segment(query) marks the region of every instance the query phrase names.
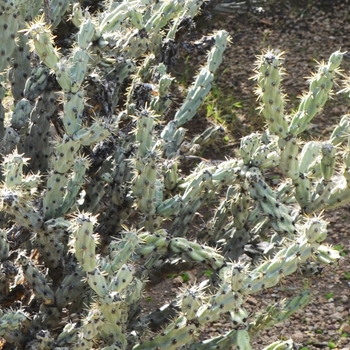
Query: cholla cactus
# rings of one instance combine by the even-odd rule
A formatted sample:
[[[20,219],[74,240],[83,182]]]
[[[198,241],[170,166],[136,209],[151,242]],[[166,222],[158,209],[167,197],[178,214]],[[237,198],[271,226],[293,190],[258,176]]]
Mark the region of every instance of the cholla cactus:
[[[263,133],[256,132],[242,138],[238,156],[216,164],[198,163],[187,176],[181,176],[181,160],[200,151],[223,132],[222,126],[211,127],[187,142],[185,124],[192,119],[209,91],[230,38],[226,31],[217,31],[205,39],[209,52],[182,104],[171,119],[168,111],[171,104],[172,78],[167,68],[169,51],[177,47],[176,32],[183,23],[191,23],[202,2],[193,0],[155,1],[126,1],[103,3],[104,10],[93,16],[77,2],[72,7],[71,21],[78,29],[71,47],[58,48],[52,30],[65,15],[69,2],[53,2],[50,9],[36,1],[31,10],[21,3],[18,21],[23,28],[28,12],[34,16],[41,9],[45,16],[38,17],[17,33],[26,50],[30,47],[40,64],[36,64],[15,101],[13,114],[6,110],[8,125],[0,126],[3,160],[0,200],[3,222],[0,233],[0,262],[13,264],[14,256],[21,272],[18,278],[1,279],[1,290],[7,291],[23,282],[37,300],[29,316],[21,308],[0,313],[0,333],[10,345],[21,347],[28,339],[33,348],[80,349],[175,349],[226,349],[233,344],[240,348],[251,349],[250,340],[263,329],[285,320],[311,299],[311,291],[304,291],[285,303],[271,305],[250,319],[244,305],[244,296],[275,286],[287,276],[316,262],[327,265],[339,259],[339,253],[326,244],[327,224],[319,214],[324,209],[337,207],[349,201],[349,152],[345,151],[341,161],[337,158],[339,146],[349,149],[349,119],[346,115],[335,128],[329,140],[317,141],[302,140],[301,135],[317,112],[325,104],[344,55],[337,50],[310,79],[310,89],[303,97],[298,109],[291,117],[284,114],[282,55],[272,51],[264,52],[257,61],[255,76],[261,111],[268,125]],[[214,271],[213,278],[179,293],[171,305],[149,315],[139,315],[139,305],[150,272],[172,258],[205,264]],[[223,189],[227,193],[199,235],[202,241],[192,241],[186,235],[198,210]],[[206,324],[224,316],[228,316],[235,328],[215,338],[199,341],[198,335]],[[240,257],[246,244],[255,242],[264,235],[271,240],[256,264],[240,262]],[[278,166],[287,180],[275,188],[270,186],[265,174]],[[27,233],[27,240],[14,249],[9,237],[15,231]],[[162,332],[153,335],[146,325],[149,319],[165,324]],[[290,349],[292,340],[272,344],[267,349]],[[13,32],[7,46],[6,57],[13,57]],[[19,11],[14,3],[6,7],[7,1],[1,1],[7,12]],[[90,104],[100,100],[101,109]],[[16,24],[11,22],[10,28],[17,32]],[[68,317],[62,322],[63,311]]]

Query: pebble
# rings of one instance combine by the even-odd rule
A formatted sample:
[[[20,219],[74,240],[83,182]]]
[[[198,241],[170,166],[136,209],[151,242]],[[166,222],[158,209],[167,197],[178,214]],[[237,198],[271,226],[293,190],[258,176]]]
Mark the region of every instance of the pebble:
[[[347,323],[343,323],[345,324],[342,324],[340,328],[341,332],[345,333],[350,334],[350,325]]]
[[[301,332],[295,332],[292,336],[293,341],[294,341],[298,343],[302,343],[304,340],[305,335]]]
[[[257,299],[253,298],[255,297],[249,296],[246,301],[248,303],[252,305],[257,305],[258,303]]]
[[[332,320],[342,320],[344,317],[342,313],[340,312],[335,312],[332,316],[331,314]]]

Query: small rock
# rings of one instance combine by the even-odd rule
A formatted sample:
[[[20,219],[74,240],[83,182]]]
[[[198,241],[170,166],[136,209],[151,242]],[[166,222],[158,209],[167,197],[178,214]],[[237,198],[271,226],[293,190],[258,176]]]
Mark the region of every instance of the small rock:
[[[257,305],[258,301],[254,298],[251,296],[249,296],[246,301],[247,303],[253,305]]]
[[[183,280],[182,276],[178,276],[173,279],[173,284],[176,286],[182,286],[183,284]]]
[[[301,332],[297,332],[293,334],[292,337],[293,340],[298,343],[302,343],[304,340],[304,334]]]
[[[341,299],[343,303],[347,303],[349,299],[348,296],[344,295],[342,295]]]
[[[332,316],[331,314],[331,318],[334,320],[342,320],[344,318],[343,314],[339,312],[335,312]]]
[[[350,325],[347,323],[343,323],[345,324],[342,324],[340,328],[341,332],[343,332],[349,334],[350,332]]]

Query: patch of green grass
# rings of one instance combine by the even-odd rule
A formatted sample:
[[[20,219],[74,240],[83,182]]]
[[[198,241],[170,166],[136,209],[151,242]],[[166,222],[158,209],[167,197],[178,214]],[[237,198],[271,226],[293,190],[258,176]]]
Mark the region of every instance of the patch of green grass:
[[[322,334],[323,332],[323,330],[321,329],[317,329],[316,332],[318,334]]]
[[[203,272],[203,273],[206,277],[211,278],[211,277],[213,273],[213,271],[211,270],[206,270],[204,271]]]
[[[328,343],[328,347],[331,349],[335,349],[336,348],[336,344],[332,341],[329,341]]]
[[[343,338],[347,338],[350,336],[346,333],[342,333],[341,336]]]
[[[326,293],[325,296],[327,300],[328,300],[334,297],[334,293],[333,293],[329,292],[331,293]]]
[[[347,253],[344,249],[344,246],[342,245],[335,245],[334,248],[335,250],[339,251],[341,256],[343,256],[343,257],[347,255]]]
[[[345,270],[344,275],[344,276],[346,280],[350,280],[350,272],[346,272]]]
[[[334,248],[335,250],[342,251],[344,248],[344,246],[342,245],[335,245]]]
[[[243,108],[241,102],[235,100],[234,96],[230,95],[226,93],[220,88],[214,84],[211,90],[204,100],[204,101],[200,110],[204,111],[207,117],[217,123],[221,124],[230,129],[230,124],[233,124],[234,119],[236,118],[235,109]]]
[[[185,283],[189,281],[190,277],[188,274],[188,273],[185,272],[179,275],[174,273],[167,274],[167,278],[172,279],[178,276],[181,276],[182,277],[182,281]]]
[[[148,296],[144,299],[148,302],[151,302],[153,300],[151,296]]]
[[[308,350],[310,349],[306,347],[302,347],[302,348],[299,349],[301,350]]]
[[[189,281],[189,275],[186,273],[182,273],[181,276],[183,280],[184,284],[185,283]]]

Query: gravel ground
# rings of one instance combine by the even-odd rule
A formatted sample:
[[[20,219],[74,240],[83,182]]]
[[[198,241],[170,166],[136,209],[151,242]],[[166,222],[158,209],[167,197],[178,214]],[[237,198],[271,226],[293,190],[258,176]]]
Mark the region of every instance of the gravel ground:
[[[260,54],[262,49],[271,48],[285,52],[285,68],[288,74],[284,77],[283,86],[289,98],[286,111],[296,108],[298,104],[298,97],[308,86],[305,77],[310,76],[318,61],[327,60],[331,53],[339,49],[343,51],[350,50],[349,34],[350,30],[350,2],[346,1],[280,1],[280,7],[272,6],[261,16],[245,15],[215,16],[210,23],[198,20],[196,39],[214,30],[223,29],[228,30],[232,37],[232,45],[227,49],[218,77],[218,84],[221,89],[234,97],[234,101],[240,101],[243,107],[239,110],[235,109],[235,115],[229,128],[232,132],[232,145],[236,145],[239,137],[261,126],[261,119],[255,110],[254,81],[248,79],[253,75],[255,57]],[[341,250],[342,260],[335,266],[327,266],[321,275],[310,278],[304,278],[298,275],[287,278],[282,285],[249,297],[246,301],[246,307],[252,311],[261,309],[270,303],[294,296],[307,285],[312,290],[312,300],[306,307],[295,314],[286,322],[278,325],[260,334],[254,342],[253,349],[261,349],[275,340],[292,338],[298,344],[298,348],[303,350],[328,349],[350,350],[350,226],[349,217],[350,205],[339,210],[324,213],[325,218],[329,221],[328,230],[328,243],[335,245]],[[322,113],[313,120],[314,126],[308,131],[309,137],[326,138],[343,115],[349,112],[349,97],[338,94],[328,103]],[[183,287],[195,278],[205,278],[195,269],[189,272],[189,282],[184,283],[180,273],[175,277],[165,279],[158,287],[150,289],[144,309],[153,309],[174,297],[179,286]],[[217,335],[229,329],[230,325],[223,321],[208,326],[205,333],[209,336]],[[191,75],[205,59],[205,55],[191,56],[191,65],[187,74]],[[200,124],[206,125],[205,115],[195,121],[197,131]],[[349,75],[350,63],[344,60],[343,68]],[[183,61],[173,71],[183,72]],[[209,157],[221,158],[219,153],[210,153]]]

